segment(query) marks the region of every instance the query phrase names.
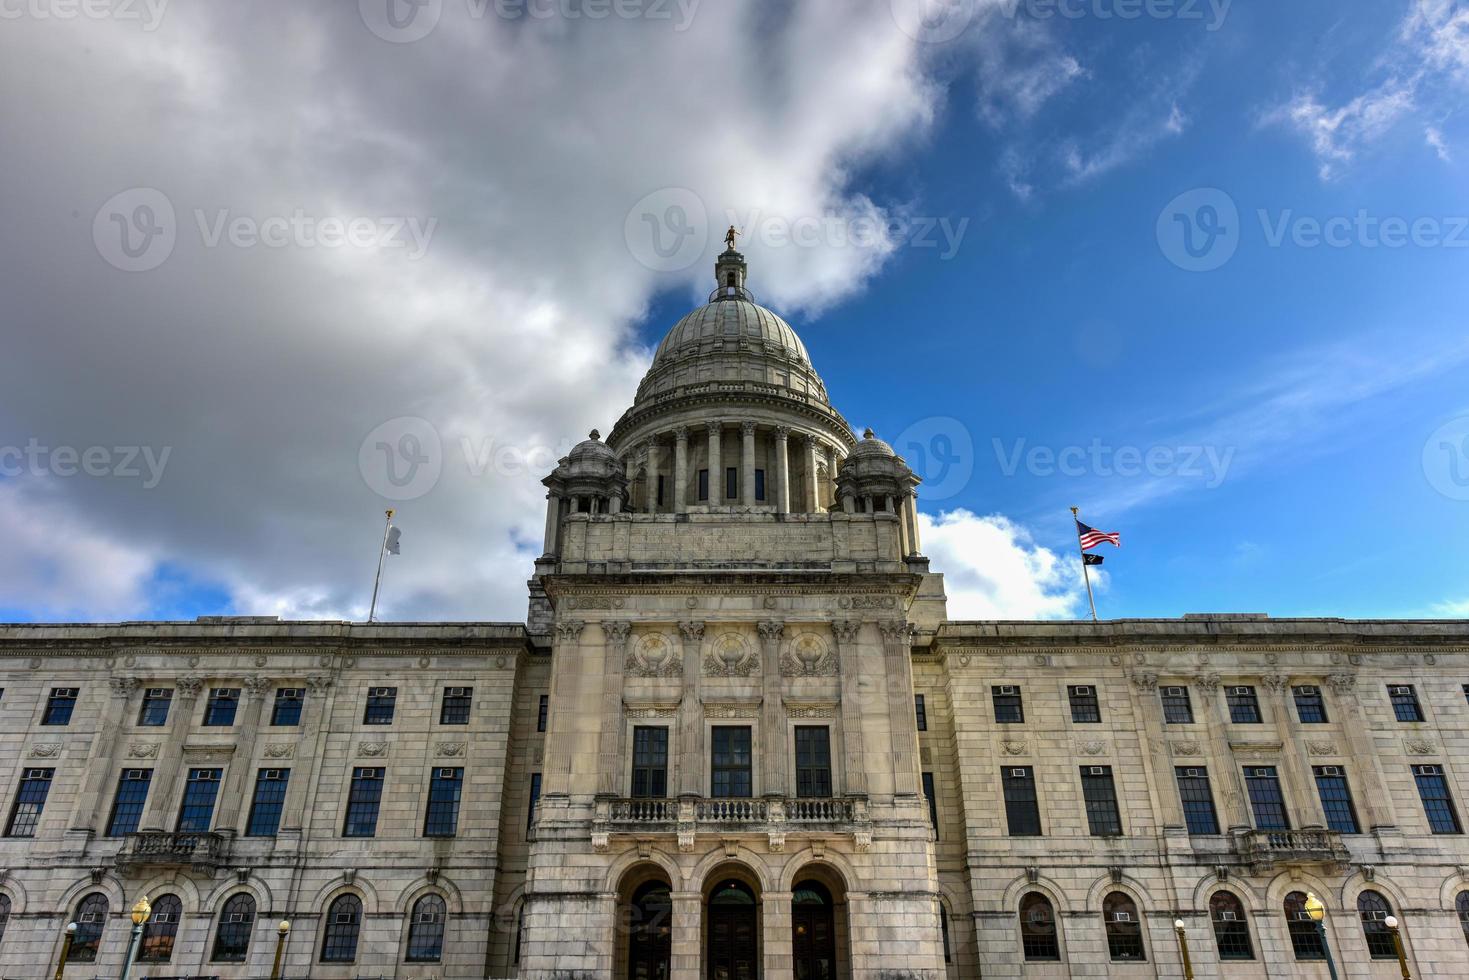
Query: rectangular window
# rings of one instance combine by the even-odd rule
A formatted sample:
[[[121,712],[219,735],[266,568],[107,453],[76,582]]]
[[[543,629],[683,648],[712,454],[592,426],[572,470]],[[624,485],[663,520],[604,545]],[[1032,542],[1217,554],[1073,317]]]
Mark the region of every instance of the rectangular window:
[[[530,777],[528,814],[527,818],[526,831],[528,836],[534,824],[539,798],[541,793],[542,773],[532,773]]]
[[[1463,687],[1463,692],[1467,701],[1469,701],[1469,684],[1465,684]],[[3,696],[3,689],[0,689],[0,696]]]
[[[829,740],[829,729],[824,726],[797,726],[795,730],[797,796],[804,798],[829,798],[832,794],[832,785]]]
[[[253,798],[247,819],[246,836],[259,837],[273,837],[277,834],[283,810],[290,773],[290,769],[259,769],[257,775]]]
[[[664,505],[665,497],[665,489],[666,477],[662,475],[658,475],[656,483],[656,505],[660,507]]]
[[[1251,686],[1234,686],[1227,689],[1227,699],[1231,722],[1238,724],[1259,724],[1262,720],[1255,688]]]
[[[11,837],[29,838],[34,836],[51,786],[54,769],[25,769],[7,825],[6,836]]]
[[[921,772],[921,778],[923,791],[927,802],[931,824],[936,838],[938,838],[939,826],[936,788],[934,774],[930,772]]]
[[[661,798],[667,796],[668,728],[660,726],[638,726],[634,728],[633,751],[632,794],[633,798]]]
[[[1290,823],[1286,809],[1280,784],[1275,767],[1251,767],[1244,768],[1247,789],[1257,830],[1272,831],[1290,830]]]
[[[1424,719],[1415,689],[1412,685],[1389,685],[1389,692],[1397,722],[1422,722]]]
[[[925,696],[922,694],[915,694],[915,708],[917,731],[927,731],[927,725]]]
[[[1176,779],[1188,832],[1192,835],[1212,835],[1220,832],[1208,774],[1204,767],[1175,767]]]
[[[204,833],[210,830],[223,769],[215,768],[195,768],[189,770],[185,790],[175,830],[182,833]]]
[[[996,723],[1003,724],[1018,724],[1024,721],[1022,700],[1020,688],[1016,686],[993,686],[992,691],[992,698]]]
[[[1121,836],[1122,829],[1111,766],[1081,766],[1080,771],[1084,800],[1091,836]]]
[[[1042,836],[1042,830],[1035,782],[1032,766],[1020,767],[1004,767],[1001,773],[1009,836]]]
[[[213,727],[228,727],[233,726],[239,701],[240,689],[211,689],[202,725]]]
[[[547,732],[549,695],[543,693],[539,698],[536,731],[539,733]]]
[[[1183,686],[1166,686],[1160,688],[1160,692],[1165,724],[1190,724],[1194,720],[1188,688]]]
[[[364,725],[388,725],[392,723],[395,711],[397,691],[397,687],[378,687],[369,689],[363,720]]]
[[[166,725],[174,690],[166,688],[145,689],[137,724],[142,727],[158,727]]]
[[[752,796],[752,771],[751,728],[742,726],[717,726],[712,729],[712,796],[716,798],[747,798]]]
[[[765,476],[765,470],[758,468],[755,471],[755,496],[757,501],[763,501],[766,499]]]
[[[153,774],[152,769],[126,769],[120,775],[106,836],[111,837],[120,837],[137,831]]]
[[[700,501],[707,501],[709,497],[709,473],[708,469],[699,469],[697,476],[697,499]]]
[[[296,688],[280,688],[276,690],[270,724],[274,727],[294,727],[300,724],[302,710],[304,699],[304,689]]]
[[[725,495],[726,499],[736,499],[738,496],[738,468],[728,467],[725,473]]]
[[[444,725],[467,725],[470,719],[473,688],[467,687],[450,687],[444,689],[440,719],[440,723]]]
[[[1341,768],[1336,766],[1314,766],[1313,771],[1328,828],[1341,833],[1355,834],[1360,832],[1353,802],[1345,775]]]
[[[463,782],[463,768],[435,768],[432,775],[424,827],[424,837],[453,837],[457,832],[457,822]]]
[[[1097,723],[1101,722],[1098,695],[1095,687],[1090,685],[1072,685],[1067,687],[1072,722],[1082,724]]]
[[[1323,724],[1329,721],[1320,688],[1314,685],[1293,686],[1292,690],[1299,721],[1304,724]]]
[[[355,767],[353,771],[343,833],[344,837],[375,837],[383,787],[385,770],[381,768]]]
[[[1416,783],[1432,833],[1437,834],[1461,834],[1462,830],[1459,818],[1442,769],[1439,765],[1421,765],[1412,767]]]
[[[78,688],[54,688],[51,692],[41,720],[41,725],[50,725],[63,726],[68,725],[73,713],[79,692]]]

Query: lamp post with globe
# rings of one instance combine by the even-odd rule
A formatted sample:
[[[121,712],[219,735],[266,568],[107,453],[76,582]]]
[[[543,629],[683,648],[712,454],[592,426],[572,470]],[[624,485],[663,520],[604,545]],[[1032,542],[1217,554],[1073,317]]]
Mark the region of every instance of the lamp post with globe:
[[[120,980],[128,980],[131,968],[144,927],[151,914],[151,907],[145,894],[133,907],[131,911],[131,916],[133,927],[125,958],[120,975]]]
[[[1387,915],[1384,920],[1384,924],[1388,929],[1392,937],[1395,952],[1399,963],[1402,980],[1413,980],[1406,959],[1399,930],[1399,921],[1394,915]]]
[[[1338,976],[1323,923],[1325,909],[1323,904],[1312,892],[1308,892],[1305,904],[1305,910],[1317,929],[1331,979],[1338,980]]]

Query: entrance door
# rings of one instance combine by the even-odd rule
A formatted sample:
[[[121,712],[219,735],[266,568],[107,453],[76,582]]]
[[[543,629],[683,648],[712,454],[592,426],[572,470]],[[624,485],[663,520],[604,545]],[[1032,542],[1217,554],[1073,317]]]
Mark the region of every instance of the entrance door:
[[[631,906],[627,980],[668,980],[670,969],[671,945],[671,898],[669,886],[657,881],[644,884],[635,892]]]
[[[753,892],[739,881],[729,881],[717,887],[709,899],[707,950],[707,980],[758,980],[757,908]]]
[[[792,904],[794,980],[836,980],[836,944],[833,904],[828,890],[816,881],[807,881],[797,885],[793,891]]]

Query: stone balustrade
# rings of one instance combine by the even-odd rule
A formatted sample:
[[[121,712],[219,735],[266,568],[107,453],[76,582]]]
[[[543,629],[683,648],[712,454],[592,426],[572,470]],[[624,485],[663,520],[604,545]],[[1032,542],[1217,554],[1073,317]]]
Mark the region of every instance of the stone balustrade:
[[[145,831],[128,835],[125,845],[116,858],[119,867],[132,867],[149,865],[162,866],[186,866],[210,871],[229,862],[229,840],[222,835],[214,833],[154,832]]]
[[[851,833],[859,849],[866,849],[871,844],[871,825],[865,798],[790,798],[778,799],[738,798],[688,798],[680,799],[616,799],[597,802],[591,837],[598,851],[608,848],[613,834],[638,835],[677,834],[681,850],[690,851],[698,834],[759,834],[767,837],[773,849],[782,850],[787,832]]]
[[[1344,865],[1350,861],[1350,854],[1338,832],[1321,828],[1295,830],[1250,830],[1236,838],[1236,851],[1240,858],[1261,871],[1277,865],[1303,864]]]

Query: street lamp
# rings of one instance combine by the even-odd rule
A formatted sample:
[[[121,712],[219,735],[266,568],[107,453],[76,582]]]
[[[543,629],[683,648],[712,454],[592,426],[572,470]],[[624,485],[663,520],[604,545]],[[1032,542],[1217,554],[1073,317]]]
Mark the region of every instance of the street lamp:
[[[1190,957],[1185,932],[1185,922],[1179,918],[1174,920],[1173,924],[1181,954],[1185,980],[1194,980]]]
[[[1395,916],[1388,914],[1383,921],[1391,934],[1401,973],[1403,980],[1412,980],[1401,939],[1399,931],[1399,922]]]
[[[1305,904],[1306,911],[1316,927],[1321,943],[1331,980],[1338,980],[1338,976],[1330,949],[1323,922],[1325,911],[1325,907],[1317,897],[1312,892],[1308,892]]]
[[[54,976],[54,980],[62,980],[64,970],[77,929],[77,924],[74,920],[66,926],[64,932],[64,939],[57,967]]]
[[[271,980],[280,980],[282,960],[284,945],[291,927],[289,920],[281,920],[277,928],[278,936],[271,976]]]
[[[131,913],[133,927],[126,955],[120,976],[120,980],[127,980],[135,954],[144,926],[151,914],[151,907],[145,894],[132,908]]]

